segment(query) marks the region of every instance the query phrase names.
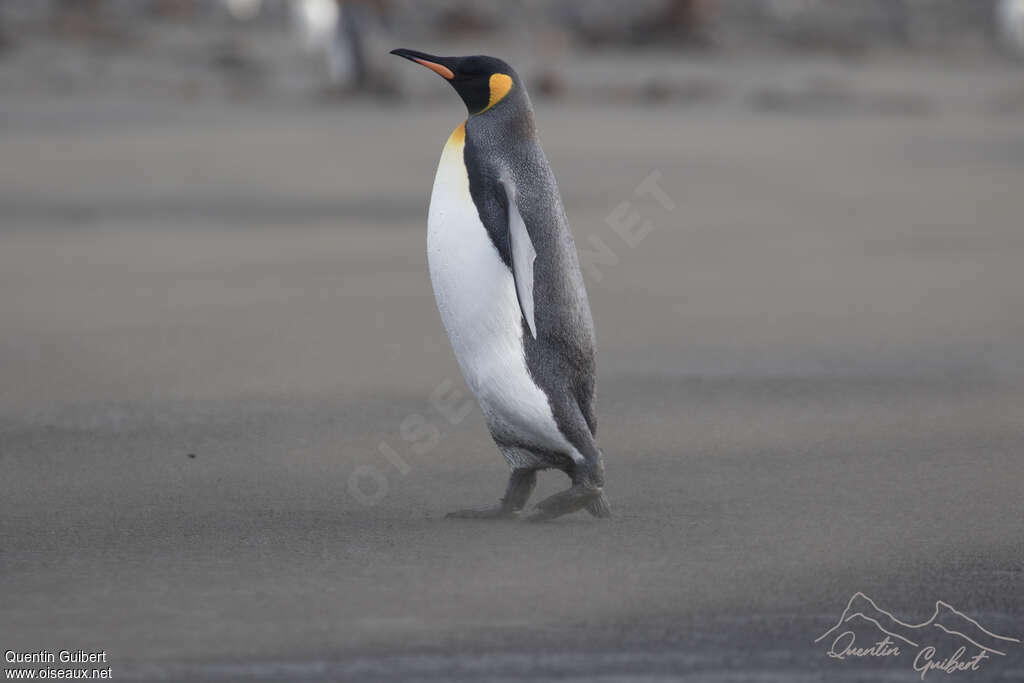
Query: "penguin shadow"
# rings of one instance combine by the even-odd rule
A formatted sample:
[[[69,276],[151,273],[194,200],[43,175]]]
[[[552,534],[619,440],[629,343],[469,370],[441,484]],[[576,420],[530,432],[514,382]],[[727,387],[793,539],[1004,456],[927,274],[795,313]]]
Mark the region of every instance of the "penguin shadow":
[[[512,468],[506,492],[497,503],[483,506],[456,510],[445,514],[444,519],[454,521],[544,524],[556,520],[571,520],[581,522],[605,521],[612,518],[612,509],[599,482],[578,475],[569,467],[568,475],[572,483],[568,489],[558,490],[554,477],[548,478],[538,487],[539,474],[555,468],[533,467]],[[531,505],[531,498],[537,502]]]

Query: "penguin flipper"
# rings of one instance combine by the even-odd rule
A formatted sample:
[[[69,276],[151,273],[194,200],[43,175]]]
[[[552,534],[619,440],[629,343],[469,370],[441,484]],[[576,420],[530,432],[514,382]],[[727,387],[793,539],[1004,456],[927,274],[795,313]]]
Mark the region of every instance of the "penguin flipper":
[[[537,338],[533,292],[534,288],[534,279],[533,266],[537,255],[525,224],[516,204],[516,190],[511,180],[505,177],[500,182],[505,194],[507,208],[508,238],[508,246],[517,297],[522,314],[528,325],[533,337]]]

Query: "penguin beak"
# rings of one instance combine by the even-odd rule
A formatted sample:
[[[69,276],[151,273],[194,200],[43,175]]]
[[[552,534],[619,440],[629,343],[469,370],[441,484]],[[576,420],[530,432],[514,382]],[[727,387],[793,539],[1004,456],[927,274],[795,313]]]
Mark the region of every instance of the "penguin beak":
[[[389,53],[402,57],[426,67],[437,73],[449,81],[454,79],[455,75],[451,67],[454,66],[454,59],[434,56],[429,54],[413,50],[405,49],[395,49]]]

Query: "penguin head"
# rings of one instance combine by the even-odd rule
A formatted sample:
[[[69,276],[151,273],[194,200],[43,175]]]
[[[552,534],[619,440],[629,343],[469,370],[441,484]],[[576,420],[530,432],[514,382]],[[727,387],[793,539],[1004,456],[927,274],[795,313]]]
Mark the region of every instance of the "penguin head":
[[[503,101],[510,92],[521,87],[518,77],[510,66],[502,60],[487,56],[440,57],[409,49],[395,49],[390,52],[433,70],[447,80],[461,97],[471,115],[481,114],[491,109]]]

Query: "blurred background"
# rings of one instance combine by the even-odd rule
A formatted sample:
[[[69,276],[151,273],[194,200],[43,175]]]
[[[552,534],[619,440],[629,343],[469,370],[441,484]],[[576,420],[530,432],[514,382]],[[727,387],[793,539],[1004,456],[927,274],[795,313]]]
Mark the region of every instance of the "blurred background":
[[[0,646],[108,649],[115,680],[473,680],[717,673],[720,682],[770,671],[776,681],[917,676],[906,663],[843,670],[811,644],[859,589],[904,618],[924,621],[941,598],[995,630],[1021,636],[1024,525],[1018,513],[1024,458],[1024,0],[657,0],[612,1],[0,0]],[[447,524],[444,512],[497,499],[506,473],[477,412],[456,421],[437,409],[437,398],[465,390],[435,309],[425,262],[425,222],[433,175],[444,140],[466,115],[460,100],[437,76],[386,53],[398,46],[444,55],[489,54],[507,59],[527,82],[580,253],[599,336],[598,413],[616,519],[602,526],[580,516],[547,526]],[[991,662],[982,678],[1020,675],[1018,663]],[[548,474],[537,497],[565,486]]]
[[[1016,339],[963,347],[910,317],[905,338],[869,334],[851,314],[873,323],[871,303],[889,307],[912,271],[903,267],[885,286],[872,274],[899,251],[952,255],[955,246],[998,259],[1016,257],[1024,88],[1021,54],[1024,11],[1020,2],[935,0],[701,0],[614,2],[333,2],[329,0],[74,0],[43,2],[0,2],[0,154],[0,239],[5,240],[4,365],[12,376],[0,398],[0,408],[26,414],[108,397],[221,398],[286,390],[327,392],[380,382],[393,369],[403,387],[418,374],[400,309],[376,298],[415,290],[411,307],[431,336],[438,332],[422,269],[423,225],[438,149],[465,113],[444,84],[386,53],[400,44],[439,54],[495,53],[516,66],[530,86],[578,241],[608,272],[590,278],[597,302],[637,290],[672,297],[654,331],[679,372],[873,365],[1016,365]],[[641,217],[660,229],[646,244],[628,245],[610,228],[616,207],[643,208],[633,188],[654,172],[680,209]],[[812,310],[846,326],[840,347],[789,334],[789,317]],[[792,268],[837,288],[844,274],[856,290],[837,290],[838,300],[810,303],[815,289],[794,281]],[[355,339],[396,355],[381,368],[337,347]],[[637,358],[605,332],[605,367]],[[747,353],[747,322],[756,336],[772,331],[773,353]],[[760,278],[754,291],[709,286],[738,273]],[[926,282],[892,314],[920,314]],[[956,310],[978,316],[1002,300],[989,298]],[[960,259],[934,277],[952,280],[967,262]],[[955,332],[981,335],[986,327],[975,320]],[[297,265],[313,257],[323,260],[319,271]],[[661,259],[673,266],[661,277],[653,267]],[[954,325],[946,310],[934,325]]]
[[[362,93],[396,96],[417,91],[384,48],[402,40],[470,49],[489,45],[512,53],[537,94],[551,97],[573,95],[609,98],[635,96],[654,101],[700,98],[711,94],[677,82],[662,82],[656,73],[633,74],[634,78],[578,79],[573,66],[610,55],[643,55],[668,61],[736,57],[759,60],[768,55],[834,56],[853,61],[913,55],[958,62],[1024,57],[1024,10],[1018,0],[689,0],[642,0],[626,4],[605,1],[563,0],[559,2],[479,0],[423,2],[396,0],[148,0],[5,0],[1,9],[4,88],[67,94],[115,89],[191,100],[210,97],[280,99]]]

